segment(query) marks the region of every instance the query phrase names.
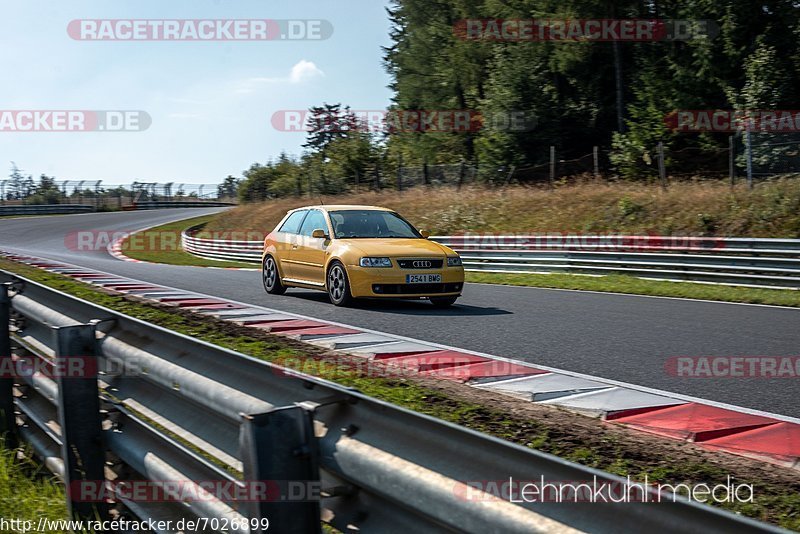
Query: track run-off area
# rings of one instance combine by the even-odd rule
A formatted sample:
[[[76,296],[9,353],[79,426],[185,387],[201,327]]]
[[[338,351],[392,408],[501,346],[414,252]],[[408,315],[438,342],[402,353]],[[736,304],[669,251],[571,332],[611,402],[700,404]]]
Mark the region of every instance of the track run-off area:
[[[74,237],[78,231],[127,232],[220,211],[220,209],[180,209],[0,219],[0,249],[51,259],[153,283],[364,328],[528,362],[786,416],[800,417],[800,406],[797,402],[797,378],[680,378],[669,371],[669,360],[678,357],[786,357],[800,354],[800,309],[679,299],[478,284],[467,284],[463,297],[450,309],[435,309],[426,301],[365,301],[352,308],[335,308],[323,292],[294,289],[279,297],[264,293],[258,272],[126,262],[114,258],[103,248],[90,251],[77,250]]]

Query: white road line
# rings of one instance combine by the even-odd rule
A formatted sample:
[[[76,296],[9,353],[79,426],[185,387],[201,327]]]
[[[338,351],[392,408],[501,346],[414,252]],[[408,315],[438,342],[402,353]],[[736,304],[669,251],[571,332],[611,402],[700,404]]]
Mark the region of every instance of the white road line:
[[[553,288],[530,286],[507,284],[495,284],[484,282],[468,282],[468,285],[483,285],[495,287],[517,288],[521,288],[533,290],[540,290],[557,291],[590,294],[607,295],[656,299],[676,300],[692,302],[746,306],[785,309],[789,310],[800,311],[800,307],[785,306],[777,305],[750,303],[742,303],[726,301],[720,301],[704,299],[696,299],[684,297],[677,297],[650,295],[643,295],[630,293],[610,292],[591,290],[583,290],[560,288]],[[672,282],[675,283],[694,283],[692,282]],[[800,291],[798,291],[798,299],[800,299]]]

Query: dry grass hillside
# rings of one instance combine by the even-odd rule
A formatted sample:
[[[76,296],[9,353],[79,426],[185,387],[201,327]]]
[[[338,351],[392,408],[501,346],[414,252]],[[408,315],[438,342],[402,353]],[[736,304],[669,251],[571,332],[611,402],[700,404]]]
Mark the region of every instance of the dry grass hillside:
[[[725,182],[689,182],[672,184],[666,192],[653,185],[625,183],[588,183],[560,186],[553,190],[519,186],[500,188],[469,187],[459,191],[452,188],[418,188],[402,192],[368,192],[321,198],[325,204],[364,204],[385,206],[397,210],[418,227],[439,235],[450,235],[468,231],[499,232],[652,233],[664,235],[698,235],[800,238],[800,179],[783,179],[758,185],[753,192],[740,185],[734,190]],[[288,209],[319,203],[319,198],[290,198],[240,206],[217,217],[206,226],[209,231],[271,231]]]

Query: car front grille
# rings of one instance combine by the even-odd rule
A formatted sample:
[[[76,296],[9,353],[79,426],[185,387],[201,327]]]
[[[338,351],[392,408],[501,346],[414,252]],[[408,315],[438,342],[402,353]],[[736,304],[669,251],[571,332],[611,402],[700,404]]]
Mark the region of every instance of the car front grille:
[[[426,294],[452,293],[461,292],[463,285],[460,283],[434,283],[432,284],[375,284],[372,286],[374,294],[389,295],[418,294]]]
[[[441,269],[445,260],[439,259],[432,259],[420,258],[418,259],[400,259],[396,261],[401,269]]]

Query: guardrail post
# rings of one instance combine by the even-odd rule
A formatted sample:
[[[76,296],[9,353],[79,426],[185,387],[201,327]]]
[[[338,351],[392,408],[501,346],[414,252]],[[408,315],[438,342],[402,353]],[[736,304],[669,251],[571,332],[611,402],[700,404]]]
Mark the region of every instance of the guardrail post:
[[[751,130],[749,124],[745,129],[744,135],[745,145],[746,164],[747,184],[749,189],[753,189],[753,158],[752,143]]]
[[[730,135],[729,138],[729,176],[731,187],[735,187],[736,177],[736,170],[735,163],[736,165],[735,139],[735,135]]]
[[[16,425],[14,410],[13,388],[14,382],[13,373],[6,374],[13,366],[11,351],[10,330],[10,309],[9,284],[4,282],[0,287],[0,436],[3,436],[5,447],[11,450],[17,446]]]
[[[105,461],[102,434],[97,372],[95,326],[90,324],[54,328],[56,354],[55,377],[58,388],[58,411],[62,442],[61,448],[64,465],[64,482],[67,489],[67,505],[70,516],[77,519],[91,520],[107,516],[107,509],[104,503],[83,502],[76,487],[81,481],[97,484],[105,484],[104,467]]]
[[[512,165],[506,178],[505,184],[509,184],[512,182],[514,175],[516,171],[516,165]]]
[[[271,490],[268,499],[249,503],[248,517],[251,521],[250,530],[251,534],[276,531],[289,534],[317,534],[321,532],[318,453],[311,412],[298,407],[287,407],[256,415],[244,415],[240,433],[240,446],[245,481],[266,483]],[[264,524],[256,526],[254,519],[268,519],[270,524],[267,529]]]
[[[593,150],[593,164],[594,176],[596,179],[600,179],[599,160],[599,147],[594,145]]]

